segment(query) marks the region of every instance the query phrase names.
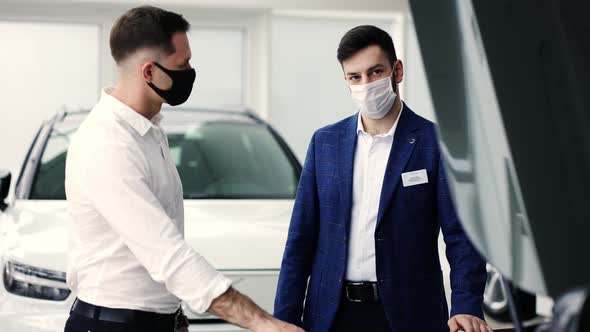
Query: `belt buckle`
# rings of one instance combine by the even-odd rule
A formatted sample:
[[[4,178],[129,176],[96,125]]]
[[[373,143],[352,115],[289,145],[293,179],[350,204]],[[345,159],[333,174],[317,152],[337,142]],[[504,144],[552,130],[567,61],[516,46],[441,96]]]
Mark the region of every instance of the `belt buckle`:
[[[352,299],[350,296],[349,290],[348,286],[359,286],[363,285],[363,283],[357,282],[347,282],[349,283],[345,284],[346,297],[348,301],[356,303],[360,303],[363,302],[362,300],[358,299]]]

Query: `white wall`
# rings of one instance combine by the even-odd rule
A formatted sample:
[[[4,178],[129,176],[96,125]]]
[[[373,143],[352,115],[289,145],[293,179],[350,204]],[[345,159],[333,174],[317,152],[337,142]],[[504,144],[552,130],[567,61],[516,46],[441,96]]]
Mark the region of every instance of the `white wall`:
[[[405,24],[405,53],[404,57],[405,75],[404,80],[405,92],[402,96],[410,108],[420,115],[432,121],[435,121],[435,115],[430,93],[426,77],[425,70],[416,34],[414,23],[410,15],[406,15]]]
[[[271,107],[269,120],[287,140],[301,161],[304,160],[308,144],[314,131],[321,127],[338,121],[355,113],[341,67],[336,58],[336,52],[339,41],[348,30],[358,25],[372,24],[399,36],[399,43],[396,47],[398,52],[403,53],[403,35],[397,31],[403,28],[402,19],[394,14],[377,17],[330,17],[314,15],[279,15],[273,16],[271,46],[272,52],[271,91]]]
[[[154,0],[143,1],[131,0],[4,0],[5,3],[14,3],[22,5],[42,4],[73,5],[97,4],[109,6],[124,5],[153,4],[161,6],[177,6],[234,9],[303,9],[326,10],[373,11],[377,12],[382,11],[406,11],[407,5],[405,0],[367,0],[363,1],[353,0]]]
[[[183,107],[222,108],[226,107],[235,108],[245,104],[245,65],[244,60],[246,55],[245,48],[246,37],[244,29],[224,27],[209,27],[193,26],[188,35],[192,53],[191,62],[196,72],[196,79],[192,94]]]
[[[20,166],[34,135],[45,118],[60,109],[65,108],[72,110],[91,107],[97,99],[99,91],[99,29],[98,25],[10,22],[0,22],[0,44],[2,48],[0,55],[0,94],[2,102],[0,113],[0,168],[11,170],[14,175]]]
[[[335,55],[338,41],[347,30],[357,24],[374,24],[384,28],[393,34],[399,57],[404,61],[406,73],[401,89],[402,98],[418,113],[430,119],[434,117],[412,21],[405,11],[407,7],[404,0],[370,0],[361,2],[350,0],[325,0],[321,1],[299,0],[163,0],[147,2],[183,13],[193,26],[205,30],[209,28],[243,32],[242,57],[243,70],[229,77],[228,89],[235,97],[237,88],[241,86],[243,103],[276,126],[302,160],[313,130],[354,113]],[[0,109],[0,149],[10,152],[0,154],[0,168],[14,169],[18,167],[34,130],[47,114],[62,105],[90,107],[97,98],[99,87],[111,85],[116,81],[115,70],[108,46],[108,37],[113,21],[125,10],[139,3],[135,1],[9,0],[0,3],[0,22],[39,22],[61,24],[89,24],[97,27],[97,39],[77,38],[73,43],[76,47],[66,56],[59,55],[68,42],[70,33],[53,33],[50,28],[42,38],[53,50],[48,53],[35,49],[23,49],[28,56],[35,56],[41,61],[28,65],[17,51],[10,53],[10,42],[6,39],[17,35],[22,44],[33,45],[32,39],[21,32],[4,31],[0,34],[3,50],[0,54],[0,60],[18,64],[14,68],[24,67],[24,71],[0,69],[3,101],[23,93],[21,72],[36,83],[29,86],[34,97],[25,101],[39,105],[26,107],[20,102]],[[211,86],[222,86],[224,77],[216,81],[211,67],[219,47],[211,51],[198,47],[199,41],[208,40],[215,42],[215,38],[203,32],[194,36],[195,60],[193,64],[200,72],[190,105],[212,105],[206,100],[215,100],[216,91],[211,90]],[[98,70],[98,79],[93,84],[77,84],[66,93],[65,85],[59,84],[49,76],[50,71],[66,73],[75,68]],[[65,67],[42,63],[55,57],[64,60]],[[12,80],[21,80],[21,88],[8,84]],[[228,44],[224,52],[239,52]],[[237,71],[239,66],[232,57],[232,70]],[[91,50],[93,55],[85,56],[83,50]],[[234,104],[239,98],[232,98],[228,104]],[[58,79],[68,79],[63,74]]]
[[[405,71],[404,80],[400,86],[400,96],[414,112],[434,122],[435,117],[413,21],[409,15],[400,13],[360,14],[329,13],[286,11],[273,14],[271,46],[272,51],[271,80],[271,105],[268,119],[288,141],[298,157],[303,162],[309,141],[314,131],[324,126],[338,121],[355,113],[339,64],[336,59],[336,51],[339,40],[349,28],[362,24],[372,24],[389,32],[392,36],[399,59],[403,62]]]

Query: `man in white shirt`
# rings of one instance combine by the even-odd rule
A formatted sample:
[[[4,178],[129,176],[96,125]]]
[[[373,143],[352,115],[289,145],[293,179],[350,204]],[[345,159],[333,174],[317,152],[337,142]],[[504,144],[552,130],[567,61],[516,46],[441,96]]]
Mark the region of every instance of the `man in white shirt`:
[[[88,331],[171,331],[176,328],[186,332],[186,325],[179,307],[182,299],[197,313],[209,312],[229,322],[254,331],[303,331],[276,319],[231,287],[231,281],[212,267],[207,260],[192,249],[184,240],[184,218],[182,186],[174,163],[171,159],[167,139],[160,125],[162,103],[178,105],[188,100],[196,75],[190,64],[191,52],[186,34],[190,24],[180,15],[150,6],[129,9],[114,25],[110,37],[111,52],[117,64],[119,77],[116,87],[103,90],[101,98],[73,138],[69,149],[66,170],[66,189],[71,230],[67,279],[69,287],[78,294],[65,327],[65,332]]]

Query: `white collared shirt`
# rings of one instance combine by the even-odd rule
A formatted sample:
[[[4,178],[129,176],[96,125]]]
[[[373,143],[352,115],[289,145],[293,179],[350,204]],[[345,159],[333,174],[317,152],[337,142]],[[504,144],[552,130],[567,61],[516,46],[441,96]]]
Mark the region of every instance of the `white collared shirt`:
[[[399,118],[404,105],[391,129],[386,134],[373,136],[365,132],[360,112],[358,116],[357,133],[357,141],[354,160],[352,205],[351,210],[351,221],[348,248],[348,255],[346,279],[350,281],[377,281],[375,253],[375,232],[381,194],[385,172]]]
[[[183,299],[196,313],[205,313],[213,300],[225,292],[231,284],[230,280],[216,270],[184,241],[184,215],[182,186],[174,163],[171,158],[167,138],[160,125],[162,117],[159,113],[150,121],[109,94],[110,90],[104,89],[100,100],[72,138],[67,157],[66,170],[66,189],[70,234],[67,277],[68,286],[85,302],[105,307],[131,309],[162,313],[174,313]]]

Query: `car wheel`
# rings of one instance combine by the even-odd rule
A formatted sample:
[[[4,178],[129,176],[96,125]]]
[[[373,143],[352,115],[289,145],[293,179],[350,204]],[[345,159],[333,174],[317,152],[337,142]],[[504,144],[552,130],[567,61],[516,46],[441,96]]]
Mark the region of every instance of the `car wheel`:
[[[484,293],[484,299],[483,308],[485,313],[490,317],[501,322],[509,322],[512,320],[510,315],[506,293],[505,283],[500,274],[495,268],[488,264],[487,267],[487,280]],[[517,311],[521,320],[525,321],[536,317],[536,299],[535,295],[528,293],[517,288],[508,283],[508,288],[511,292],[513,298],[516,305]]]

